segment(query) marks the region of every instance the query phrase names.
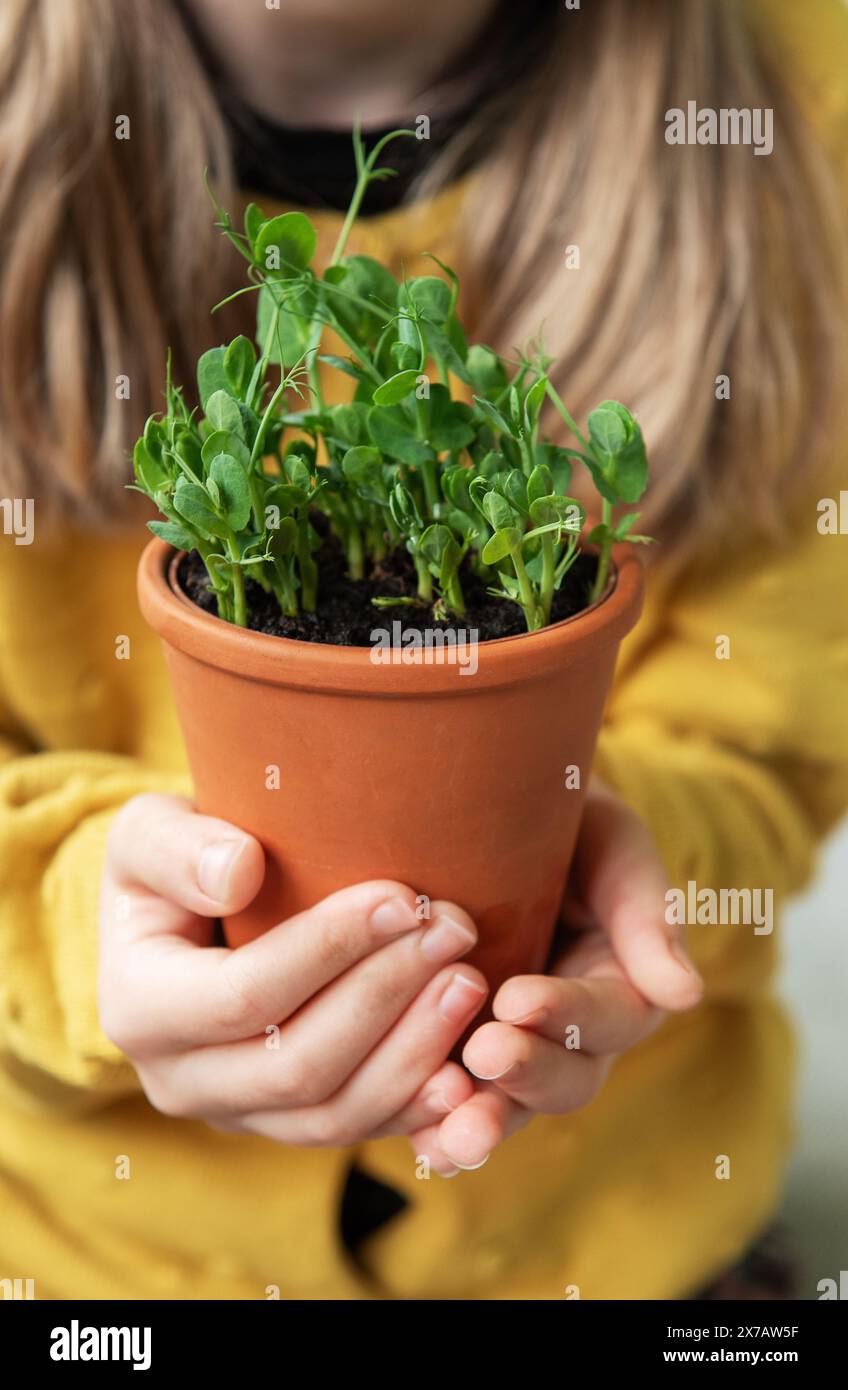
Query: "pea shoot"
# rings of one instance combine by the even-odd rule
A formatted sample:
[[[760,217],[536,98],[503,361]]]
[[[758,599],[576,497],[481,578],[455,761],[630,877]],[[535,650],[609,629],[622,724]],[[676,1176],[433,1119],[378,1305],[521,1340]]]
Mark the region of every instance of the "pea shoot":
[[[223,620],[248,626],[248,578],[274,597],[282,614],[314,613],[320,604],[319,549],[328,530],[342,549],[351,580],[363,579],[392,553],[405,548],[415,569],[416,595],[402,601],[432,608],[436,617],[465,615],[464,574],[476,573],[491,596],[520,605],[529,632],[550,623],[554,596],[585,545],[597,547],[598,563],[588,602],[597,602],[608,588],[613,544],[649,540],[632,530],[639,514],[625,509],[638,502],[648,483],[648,461],[640,427],[625,405],[606,400],[589,415],[584,435],[549,379],[550,360],[538,351],[511,363],[484,345],[469,345],[457,310],[459,283],[454,271],[434,259],[434,273],[399,280],[375,259],[345,252],[367,185],[392,173],[378,164],[389,141],[414,132],[394,131],[368,153],[355,130],[356,188],[329,265],[321,273],[314,266],[317,232],[306,214],[294,211],[267,218],[251,203],[240,231],[213,199],[218,226],[246,262],[246,284],[236,295],[256,295],[256,345],[244,335],[204,353],[197,364],[197,408],[190,409],[168,366],[164,411],[150,416],[133,454],[135,488],[152,499],[163,519],[147,523],[152,532],[176,548],[199,553]],[[574,465],[585,467],[598,494],[600,519],[585,535],[586,511],[569,491]],[[321,367],[353,379],[353,396],[348,404],[328,405],[321,384]],[[543,436],[539,420],[544,406],[562,418],[571,441],[567,448]],[[322,353],[325,329],[343,342],[345,357]]]

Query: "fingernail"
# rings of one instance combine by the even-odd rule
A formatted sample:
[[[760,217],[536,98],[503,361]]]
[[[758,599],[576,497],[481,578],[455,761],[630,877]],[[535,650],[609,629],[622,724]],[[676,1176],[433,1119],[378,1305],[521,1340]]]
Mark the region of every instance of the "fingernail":
[[[374,931],[381,935],[390,936],[402,933],[410,930],[419,924],[414,909],[402,897],[395,897],[386,900],[377,907],[371,915],[371,924]]]
[[[478,1008],[487,991],[481,986],[464,975],[454,974],[441,996],[438,1007],[442,1016],[452,1022],[461,1023],[470,1014]]]
[[[445,1179],[455,1178],[460,1173],[460,1169],[457,1166],[445,1172],[441,1172],[439,1175]]]
[[[474,1076],[481,1080],[488,1081],[493,1081],[502,1078],[516,1067],[517,1063],[513,1062],[500,1071],[493,1074],[484,1074],[472,1067],[467,1068]]]
[[[456,1107],[450,1104],[443,1091],[435,1091],[429,1095],[426,1099],[427,1108],[434,1114],[439,1115],[445,1115],[451,1112]]]
[[[198,862],[197,873],[197,883],[202,892],[209,898],[222,904],[227,901],[230,877],[234,866],[244,847],[244,840],[220,840],[207,846],[203,851]]]
[[[476,943],[476,937],[474,933],[447,916],[441,915],[424,933],[420,942],[420,947],[425,956],[432,962],[436,964],[447,962],[468,950]]]
[[[672,941],[669,945],[669,949],[671,954],[678,964],[689,974],[700,980],[701,978],[697,970],[685,950],[682,944],[678,941]]]
[[[491,1155],[487,1154],[481,1161],[473,1165],[465,1165],[457,1164],[458,1168],[463,1171],[474,1171],[482,1167],[489,1159]]]

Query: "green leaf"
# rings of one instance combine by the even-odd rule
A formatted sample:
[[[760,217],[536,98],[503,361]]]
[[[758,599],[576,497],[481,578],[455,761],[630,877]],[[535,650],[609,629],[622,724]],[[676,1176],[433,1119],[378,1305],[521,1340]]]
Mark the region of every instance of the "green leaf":
[[[586,465],[592,477],[596,489],[603,498],[614,504],[620,500],[615,488],[607,479],[599,464],[591,456],[587,456],[585,460]]]
[[[454,315],[448,320],[446,331],[427,322],[423,326],[424,336],[428,355],[441,363],[451,372],[468,385],[472,384],[466,365],[467,346],[461,326]]]
[[[593,527],[585,539],[587,545],[602,545],[612,538],[610,528],[604,523],[600,523]]]
[[[423,276],[408,281],[405,286],[405,302],[413,307],[419,315],[440,326],[445,323],[451,311],[452,303],[451,287],[443,280],[437,277]]]
[[[344,259],[341,267],[344,272],[339,294],[329,294],[328,299],[332,312],[344,328],[360,343],[371,344],[385,327],[384,312],[392,313],[397,303],[399,285],[388,270],[377,261],[367,256],[352,256]],[[374,310],[369,310],[368,301],[374,301]]]
[[[332,407],[329,412],[330,424],[327,432],[349,446],[358,445],[367,435],[369,424],[369,416],[368,407],[361,403],[350,403]]]
[[[453,581],[464,554],[464,549],[457,541],[450,529],[442,523],[435,523],[427,528],[418,539],[418,552],[424,556],[432,573],[437,577],[440,587],[443,591],[448,589]]]
[[[488,450],[479,461],[477,467],[479,475],[485,479],[492,481],[501,473],[507,474],[508,466],[505,456],[500,451]]]
[[[147,526],[152,533],[175,548],[181,550],[192,551],[196,546],[196,537],[192,532],[176,523],[168,521],[148,521]]]
[[[260,229],[265,219],[259,207],[255,203],[251,202],[245,207],[244,220],[244,225],[245,233],[252,247],[255,247],[255,243]]]
[[[229,379],[224,365],[225,350],[223,346],[212,348],[202,354],[197,363],[197,375],[198,393],[202,409],[205,413],[208,401],[213,394],[220,390],[228,391],[230,387]]]
[[[574,451],[562,448],[549,442],[536,444],[534,452],[534,461],[537,466],[549,468],[552,475],[552,486],[546,491],[561,494],[568,494],[572,471],[571,458],[576,457],[585,462],[582,456]]]
[[[510,504],[523,514],[528,515],[528,507],[529,487],[527,481],[521,471],[513,469],[509,472],[503,486],[503,492]]]
[[[441,564],[444,552],[452,547],[459,550],[456,541],[448,527],[441,523],[434,523],[427,527],[422,533],[418,541],[418,550],[426,559],[438,568]]]
[[[399,406],[389,407],[374,406],[368,414],[368,428],[372,441],[381,452],[404,463],[415,466],[434,460],[435,454],[430,445],[418,439],[408,418]]]
[[[414,347],[408,344],[399,341],[392,344],[390,349],[392,358],[399,371],[405,371],[414,370],[417,378],[420,361],[420,351],[418,347]]]
[[[282,559],[292,554],[296,548],[298,537],[298,528],[296,520],[290,515],[280,517],[279,526],[267,528],[266,537],[266,546],[274,558]]]
[[[539,498],[551,495],[555,492],[554,479],[550,468],[545,464],[537,464],[527,480],[527,499],[530,504]]]
[[[391,490],[389,501],[390,512],[395,523],[404,535],[408,536],[420,531],[422,526],[422,520],[416,503],[411,491],[399,482]]]
[[[441,487],[446,500],[453,503],[455,507],[467,511],[472,506],[468,490],[469,484],[474,474],[471,469],[458,465],[445,467],[441,475]]]
[[[204,467],[208,470],[214,458],[219,454],[224,453],[232,455],[240,464],[246,473],[250,464],[250,452],[245,443],[239,436],[228,430],[214,430],[204,441],[201,451],[201,456]]]
[[[237,402],[226,390],[217,390],[209,397],[205,409],[206,417],[213,429],[230,432],[239,437],[243,437],[244,429],[241,413]]]
[[[342,460],[342,470],[346,478],[357,485],[372,485],[377,480],[381,480],[382,459],[378,450],[369,446],[355,446],[347,451]]]
[[[309,341],[310,316],[314,309],[314,296],[305,295],[290,296],[280,307],[277,333],[272,341],[269,356],[269,362],[289,367],[294,366],[303,356]],[[257,341],[263,352],[267,342],[277,300],[272,288],[265,284],[259,292],[257,311]],[[282,364],[280,352],[282,347]]]
[[[512,508],[500,493],[493,491],[488,491],[483,499],[482,508],[485,516],[494,530],[514,527],[515,517]]]
[[[485,565],[494,565],[517,552],[520,548],[522,540],[522,532],[516,528],[509,527],[497,530],[482,549],[481,558]]]
[[[541,376],[527,392],[524,402],[524,418],[527,429],[532,429],[536,423],[542,402],[546,394],[547,382],[547,377]]]
[[[483,517],[487,517],[485,502],[490,493],[491,485],[488,479],[478,474],[471,478],[468,488],[468,494],[472,503]]]
[[[266,492],[264,500],[265,513],[267,517],[268,508],[273,506],[284,516],[295,514],[308,502],[308,495],[301,487],[288,483],[274,483]]]
[[[515,437],[512,426],[495,406],[482,397],[475,395],[473,399],[480,413],[484,415],[489,422],[493,424],[498,431],[510,437]]]
[[[231,389],[239,399],[244,400],[256,362],[256,354],[253,345],[247,337],[240,335],[231,342],[224,352],[224,367]]]
[[[302,490],[305,494],[309,493],[311,478],[310,469],[306,459],[294,451],[288,452],[283,462],[285,475],[290,484]]]
[[[535,527],[542,527],[554,525],[571,532],[578,532],[582,527],[585,516],[583,509],[575,499],[556,495],[550,495],[533,500],[530,506],[530,515]]]
[[[589,465],[597,486],[609,500],[635,503],[642,495],[647,485],[648,461],[640,427],[630,411],[619,402],[611,400],[603,402],[590,414],[588,422],[589,437],[597,468],[608,491],[604,492],[599,483],[596,470]]]
[[[466,365],[472,382],[477,391],[483,395],[500,394],[508,383],[506,373],[498,355],[489,348],[479,345],[473,345],[468,350]]]
[[[472,409],[466,405],[453,400],[447,387],[441,384],[432,384],[429,399],[425,406],[427,421],[427,438],[436,452],[459,450],[468,445],[475,437]]]
[[[406,308],[402,308],[397,318],[396,325],[399,342],[420,355],[421,341],[419,328],[413,317],[408,313]]]
[[[375,389],[372,397],[374,405],[382,407],[393,406],[409,395],[416,385],[419,373],[415,370],[404,370],[385,381]]]
[[[367,380],[367,373],[352,359],[329,354],[321,354],[317,360],[336,369],[361,382]]]
[[[256,260],[268,278],[287,279],[308,268],[314,255],[317,243],[316,229],[303,212],[293,211],[272,218],[262,224],[257,233],[254,249]]]
[[[601,455],[611,457],[618,453],[627,443],[628,435],[626,423],[622,416],[623,407],[616,410],[617,403],[612,401],[603,403],[588,416],[588,427],[590,440]]]
[[[616,540],[621,540],[625,538],[640,516],[640,512],[632,512],[623,515],[619,518],[615,526],[613,534]]]
[[[204,488],[181,476],[175,490],[173,500],[175,509],[204,537],[226,539],[229,533],[229,526],[213,509],[210,498]]]
[[[163,464],[163,450],[166,438],[166,430],[162,422],[154,416],[149,416],[145,424],[143,434],[143,441],[146,449],[152,460],[157,464]]]
[[[450,528],[466,538],[475,538],[479,533],[478,524],[473,516],[456,508],[452,508],[445,513],[445,521]]]
[[[251,500],[247,477],[243,468],[232,455],[221,453],[213,459],[209,472],[209,482],[216,484],[220,492],[221,506],[233,531],[240,532],[246,527],[251,511]]]
[[[147,447],[144,438],[139,438],[134,448],[133,459],[134,473],[137,481],[144,491],[153,496],[162,485],[169,480],[169,474],[163,462],[154,459]]]
[[[174,450],[179,461],[188,468],[195,478],[199,479],[202,472],[200,443],[194,432],[188,428],[182,428],[175,435]]]

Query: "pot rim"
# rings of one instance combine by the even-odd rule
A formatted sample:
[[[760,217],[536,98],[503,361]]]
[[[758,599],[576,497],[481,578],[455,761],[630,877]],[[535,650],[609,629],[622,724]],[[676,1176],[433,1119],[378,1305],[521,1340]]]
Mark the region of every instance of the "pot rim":
[[[578,665],[618,642],[635,624],[642,609],[645,571],[633,545],[614,545],[612,580],[605,594],[594,604],[575,615],[537,631],[475,643],[477,668],[464,679],[461,655],[468,652],[468,643],[454,647],[455,660],[389,664],[374,662],[372,648],[316,643],[255,632],[235,626],[201,610],[175,582],[175,571],[185,551],[178,551],[157,537],[145,546],[138,567],[138,596],[143,617],[167,644],[209,666],[272,684],[354,694],[416,696],[457,691],[457,686],[473,691],[543,677],[567,660],[569,667]]]

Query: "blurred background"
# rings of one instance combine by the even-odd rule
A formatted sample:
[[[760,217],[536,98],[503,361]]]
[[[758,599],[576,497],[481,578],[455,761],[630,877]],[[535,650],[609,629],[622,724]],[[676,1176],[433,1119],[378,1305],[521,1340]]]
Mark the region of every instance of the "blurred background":
[[[796,1146],[789,1174],[782,1220],[799,1263],[798,1297],[818,1299],[817,1283],[824,1278],[839,1279],[839,1270],[848,1268],[848,1069],[846,1065],[845,1021],[848,1005],[848,819],[825,847],[816,881],[784,911],[782,994],[792,1011],[801,1046],[801,1081],[796,1110]]]

